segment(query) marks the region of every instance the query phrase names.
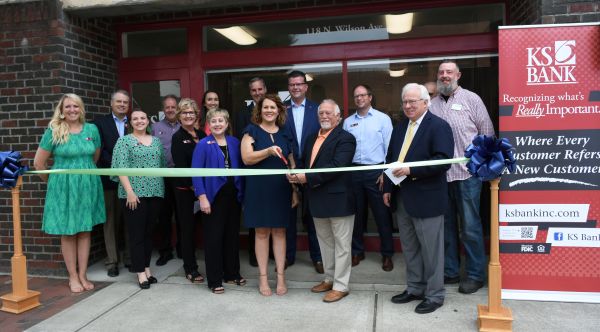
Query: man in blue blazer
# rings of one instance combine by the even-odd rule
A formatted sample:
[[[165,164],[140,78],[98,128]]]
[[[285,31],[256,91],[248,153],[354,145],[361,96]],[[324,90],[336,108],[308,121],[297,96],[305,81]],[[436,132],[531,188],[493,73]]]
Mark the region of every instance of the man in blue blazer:
[[[392,208],[394,218],[398,225],[401,243],[406,264],[407,289],[402,293],[391,298],[393,303],[407,303],[414,300],[423,300],[415,309],[415,313],[431,313],[443,305],[445,295],[444,282],[444,215],[448,202],[446,172],[450,167],[449,163],[444,165],[413,167],[401,167],[393,169],[393,175],[400,178],[405,177],[397,186],[386,176],[384,184],[384,204]],[[402,104],[406,118],[397,125],[393,131],[386,159],[387,163],[421,161],[453,158],[454,142],[451,128],[448,123],[427,110],[431,100],[424,85],[409,83],[402,89]]]
[[[301,157],[305,150],[307,138],[317,133],[320,127],[317,113],[318,105],[310,100],[306,99],[306,93],[308,89],[305,72],[297,71],[293,71],[288,74],[288,89],[291,99],[286,103],[287,111],[287,119],[285,125],[286,130],[290,133],[294,141],[294,157],[297,168],[304,168],[304,162]],[[305,203],[304,199],[301,206],[302,214],[302,219],[307,228],[310,256],[315,268],[318,273],[323,273],[323,265],[319,245],[314,227],[314,223]],[[289,225],[286,234],[286,266],[294,265],[296,253],[296,249],[297,227],[296,222],[297,211],[295,207],[291,212]]]
[[[122,217],[121,206],[117,194],[117,183],[110,180],[108,176],[101,176],[104,193],[106,213],[107,219],[103,226],[104,238],[107,255],[105,263],[108,277],[115,277],[119,275],[119,242],[120,237],[125,245],[123,254],[125,266],[129,264],[128,260],[129,254],[125,226]],[[101,153],[97,163],[97,168],[111,168],[113,150],[116,143],[119,138],[127,134],[127,115],[129,111],[130,99],[128,92],[124,90],[118,90],[112,94],[110,103],[111,107],[111,113],[102,116],[95,119],[94,123],[98,128],[101,140]]]
[[[326,292],[323,302],[335,302],[348,295],[349,291],[348,285],[351,271],[351,250],[355,205],[350,172],[333,172],[331,173],[315,173],[288,175],[289,182],[305,184],[305,199],[312,214],[323,259],[325,277],[323,281],[310,290],[315,293]],[[303,161],[304,165],[311,168],[330,168],[351,166],[356,146],[356,141],[353,135],[345,131],[339,125],[341,117],[338,105],[333,100],[327,99],[320,104],[318,112],[321,129],[314,135],[310,136],[307,140]]]

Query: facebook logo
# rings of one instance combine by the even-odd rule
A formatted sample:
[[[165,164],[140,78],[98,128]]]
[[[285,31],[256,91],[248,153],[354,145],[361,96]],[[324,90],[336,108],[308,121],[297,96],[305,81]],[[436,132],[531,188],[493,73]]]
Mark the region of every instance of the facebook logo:
[[[557,241],[562,241],[563,239],[563,233],[561,232],[558,232],[554,233],[554,240]]]

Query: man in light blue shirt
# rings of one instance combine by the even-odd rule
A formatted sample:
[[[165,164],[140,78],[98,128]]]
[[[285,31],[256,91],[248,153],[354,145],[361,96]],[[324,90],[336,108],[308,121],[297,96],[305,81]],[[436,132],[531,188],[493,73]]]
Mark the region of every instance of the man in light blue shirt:
[[[381,242],[382,266],[383,271],[391,271],[393,267],[392,258],[393,254],[392,221],[390,210],[383,204],[383,198],[381,188],[383,178],[380,169],[370,171],[356,171],[353,175],[353,189],[356,199],[356,210],[352,244],[352,265],[357,266],[364,257],[363,235],[368,216],[367,207],[367,200],[375,219]],[[363,83],[353,88],[353,96],[357,108],[356,112],[345,119],[343,128],[355,136],[357,144],[353,161],[353,165],[367,165],[384,164],[393,128],[391,120],[389,116],[375,109],[371,105],[373,96],[371,88]]]

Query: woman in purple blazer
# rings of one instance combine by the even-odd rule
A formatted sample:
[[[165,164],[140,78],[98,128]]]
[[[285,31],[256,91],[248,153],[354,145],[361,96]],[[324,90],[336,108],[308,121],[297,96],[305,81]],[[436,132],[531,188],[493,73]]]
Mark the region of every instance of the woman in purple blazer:
[[[240,275],[239,248],[239,239],[241,204],[243,197],[243,178],[239,176],[222,176],[218,177],[193,177],[193,183],[203,216],[203,222],[205,250],[205,258],[208,286],[214,294],[220,294],[224,292],[222,281],[241,286],[246,285],[246,280]],[[192,160],[192,168],[241,168],[240,141],[236,138],[226,134],[229,128],[229,113],[223,109],[214,109],[208,111],[206,119],[212,134],[199,141],[195,148]]]

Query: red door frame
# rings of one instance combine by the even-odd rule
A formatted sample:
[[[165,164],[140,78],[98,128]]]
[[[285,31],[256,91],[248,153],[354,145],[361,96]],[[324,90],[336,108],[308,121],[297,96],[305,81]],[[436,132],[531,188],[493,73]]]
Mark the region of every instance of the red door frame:
[[[344,110],[348,111],[348,80],[347,63],[352,60],[438,56],[444,55],[498,52],[497,32],[411,39],[403,39],[332,44],[211,52],[202,52],[202,33],[204,25],[233,24],[240,24],[252,22],[278,21],[315,16],[315,8],[287,10],[265,14],[236,14],[177,21],[116,25],[119,85],[129,91],[132,82],[178,79],[181,83],[181,96],[194,98],[200,104],[205,86],[205,71],[213,69],[236,68],[320,62],[342,62]],[[168,29],[185,28],[187,32],[188,50],[187,54],[156,57],[122,58],[121,38],[122,32]],[[319,16],[323,17],[407,10],[495,3],[505,3],[505,22],[509,16],[508,0],[446,0],[412,1],[392,1],[388,3],[348,5],[342,8],[338,6],[324,6],[318,9]],[[379,248],[379,237],[365,237],[365,245],[372,250]],[[298,245],[298,250],[307,250],[307,240],[304,235]],[[400,250],[399,240],[394,243],[396,250]]]
[[[291,10],[274,13],[246,15],[240,14],[226,15],[215,18],[133,24],[117,24],[119,84],[127,89],[132,81],[141,81],[137,75],[142,75],[149,80],[161,80],[163,70],[187,70],[188,88],[184,89],[183,80],[181,93],[183,97],[190,97],[200,102],[205,88],[205,71],[213,69],[235,68],[335,61],[343,63],[343,86],[344,110],[348,110],[347,61],[368,59],[391,58],[402,58],[420,56],[485,53],[497,51],[497,32],[437,37],[344,43],[257,49],[207,52],[202,52],[202,33],[204,25],[211,25],[233,23],[237,25],[250,22],[277,21],[314,16],[314,9],[307,10]],[[188,54],[154,57],[122,58],[121,34],[125,32],[185,28],[187,32]],[[370,4],[365,11],[365,4],[351,5],[345,7],[325,6],[319,9],[319,16],[337,16],[417,9],[496,3],[505,3],[505,16],[509,10],[506,1],[486,0],[482,1],[466,0],[439,0],[435,1],[411,1]]]

